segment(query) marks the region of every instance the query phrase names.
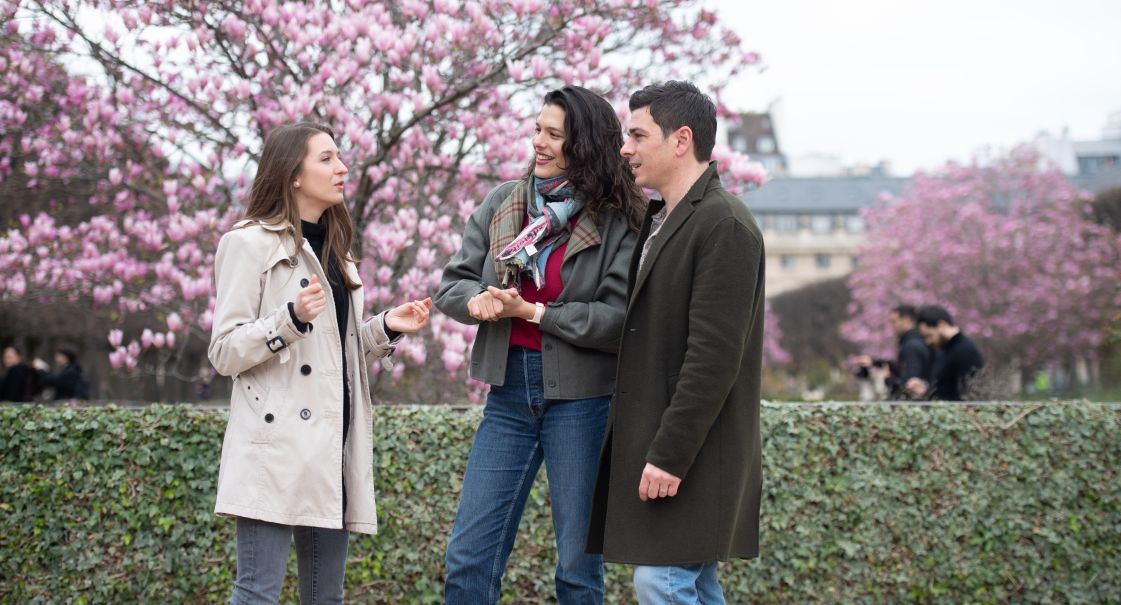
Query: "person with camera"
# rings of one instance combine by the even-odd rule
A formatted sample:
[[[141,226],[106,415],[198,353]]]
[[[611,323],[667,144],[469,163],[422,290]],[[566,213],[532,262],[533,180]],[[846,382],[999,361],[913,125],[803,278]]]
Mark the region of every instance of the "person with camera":
[[[866,355],[858,356],[855,360],[858,369],[856,375],[858,379],[869,379],[882,377],[882,383],[890,399],[910,399],[913,395],[905,386],[915,378],[929,383],[934,359],[934,351],[924,340],[917,326],[917,310],[913,305],[901,304],[890,310],[888,316],[889,322],[898,339],[898,351],[896,360],[874,358]]]

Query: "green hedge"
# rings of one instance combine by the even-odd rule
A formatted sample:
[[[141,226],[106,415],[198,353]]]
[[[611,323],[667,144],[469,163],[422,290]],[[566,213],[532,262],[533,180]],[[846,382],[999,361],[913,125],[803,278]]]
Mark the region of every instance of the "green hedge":
[[[760,559],[722,564],[721,573],[729,603],[1095,603],[1121,600],[1121,440],[1121,410],[1111,405],[1054,403],[1031,407],[1014,404],[976,407],[832,406],[768,406],[763,412],[765,482]],[[227,600],[234,565],[233,522],[211,514],[225,412],[158,405],[146,409],[0,407],[0,603],[205,603]],[[381,535],[352,539],[347,581],[351,603],[440,603],[443,552],[478,411],[460,412],[445,408],[394,407],[377,409],[377,482]],[[506,577],[504,602],[551,603],[553,557],[545,485],[539,476]],[[627,567],[608,566],[609,603],[632,602]],[[284,601],[295,602],[294,561]]]

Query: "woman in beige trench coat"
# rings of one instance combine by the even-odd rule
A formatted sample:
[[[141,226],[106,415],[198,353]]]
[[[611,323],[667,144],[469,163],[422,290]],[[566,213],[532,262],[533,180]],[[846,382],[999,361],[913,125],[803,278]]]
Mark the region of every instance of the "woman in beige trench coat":
[[[221,238],[215,261],[217,292],[209,357],[218,372],[234,378],[229,420],[222,449],[215,513],[237,517],[237,573],[230,603],[276,603],[282,588],[291,542],[296,541],[301,603],[342,603],[348,532],[376,533],[376,523],[372,466],[372,413],[366,362],[379,357],[385,365],[402,335],[415,332],[427,323],[432,300],[411,301],[363,321],[363,292],[352,254],[354,230],[342,198],[347,170],[328,128],[304,122],[277,128],[267,136],[244,219]]]

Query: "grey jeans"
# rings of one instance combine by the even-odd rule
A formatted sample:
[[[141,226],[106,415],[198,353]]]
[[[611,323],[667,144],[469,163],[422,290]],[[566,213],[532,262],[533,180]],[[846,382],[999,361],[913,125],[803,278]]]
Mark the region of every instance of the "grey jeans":
[[[237,572],[230,605],[273,605],[278,602],[287,568],[290,549],[294,538],[297,555],[300,605],[339,604],[343,603],[343,584],[348,542],[348,530],[284,525],[237,517]]]

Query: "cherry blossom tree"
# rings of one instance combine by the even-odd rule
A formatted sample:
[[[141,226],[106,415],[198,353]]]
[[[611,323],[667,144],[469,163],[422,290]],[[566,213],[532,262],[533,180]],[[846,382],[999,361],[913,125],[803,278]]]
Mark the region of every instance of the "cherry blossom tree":
[[[0,235],[0,300],[45,305],[64,300],[88,305],[91,314],[112,324],[107,336],[113,368],[141,370],[145,352],[160,350],[170,355],[208,339],[214,302],[212,266],[217,239],[240,214],[264,135],[279,124],[305,119],[331,124],[352,172],[345,193],[360,238],[360,271],[371,310],[434,292],[445,260],[457,249],[464,220],[491,185],[521,175],[528,164],[532,118],[545,91],[572,82],[601,92],[620,106],[629,92],[647,82],[674,77],[697,80],[713,92],[723,112],[721,85],[759,61],[713,13],[685,0],[355,0],[308,3],[269,0],[116,2],[107,0],[0,0],[0,69],[0,186],[45,197],[46,205],[21,214]],[[474,329],[436,315],[427,338],[407,339],[391,378],[418,386],[403,398],[430,401],[448,395],[431,384],[461,384]],[[720,157],[733,182],[761,181],[759,166],[722,149]],[[124,319],[146,317],[143,329],[124,323]]]
[[[853,298],[849,310],[853,318],[842,326],[843,333],[866,351],[888,354],[893,346],[886,319],[890,308],[900,303],[940,304],[948,308],[964,331],[978,342],[991,365],[1028,371],[1052,364],[1066,364],[1093,356],[1116,309],[1121,308],[1121,236],[1092,220],[1091,195],[1079,190],[1055,168],[1045,165],[1034,151],[1022,146],[1007,155],[966,165],[949,164],[935,174],[918,174],[898,199],[884,198],[864,213],[868,225],[867,240],[859,251],[859,265],[849,279]]]

